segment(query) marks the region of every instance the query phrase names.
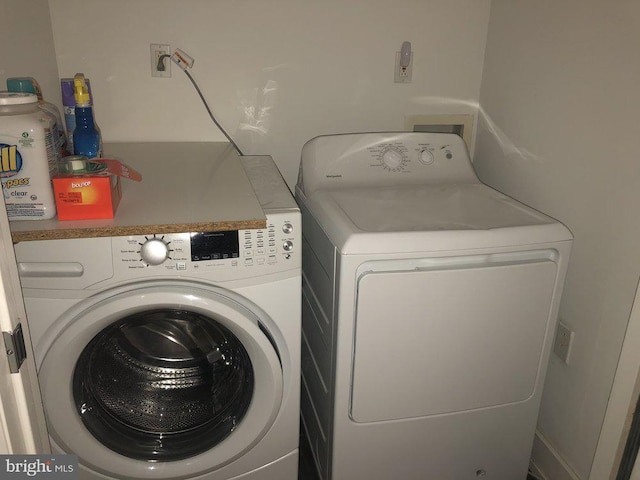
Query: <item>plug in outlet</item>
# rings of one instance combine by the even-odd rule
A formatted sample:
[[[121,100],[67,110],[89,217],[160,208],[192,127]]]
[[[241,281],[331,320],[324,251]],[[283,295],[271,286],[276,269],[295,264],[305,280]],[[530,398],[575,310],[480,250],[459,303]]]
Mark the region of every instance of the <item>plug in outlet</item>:
[[[166,44],[150,44],[150,50],[151,72],[152,77],[158,77],[171,78],[171,63],[170,58],[171,52],[170,45]],[[161,56],[166,55],[165,58]]]
[[[556,334],[553,350],[556,355],[563,361],[568,364],[571,351],[572,344],[574,333],[567,326],[562,323],[559,323]]]
[[[186,71],[187,68],[192,68],[194,63],[194,59],[185,52],[178,48],[176,49],[171,57],[171,60],[178,65],[181,69]]]

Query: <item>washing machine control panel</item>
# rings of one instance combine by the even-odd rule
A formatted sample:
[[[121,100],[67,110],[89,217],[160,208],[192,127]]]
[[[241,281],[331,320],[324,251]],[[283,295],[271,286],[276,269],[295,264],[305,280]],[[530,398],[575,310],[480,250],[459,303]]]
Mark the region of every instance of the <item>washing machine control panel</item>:
[[[228,231],[176,233],[125,236],[112,238],[112,251],[116,276],[135,276],[136,272],[148,274],[150,268],[154,270],[154,275],[197,274],[215,271],[228,271],[231,278],[242,278],[245,274],[253,276],[261,272],[268,273],[300,267],[301,232],[300,215],[298,210],[267,215],[267,227],[263,229],[252,229]]]

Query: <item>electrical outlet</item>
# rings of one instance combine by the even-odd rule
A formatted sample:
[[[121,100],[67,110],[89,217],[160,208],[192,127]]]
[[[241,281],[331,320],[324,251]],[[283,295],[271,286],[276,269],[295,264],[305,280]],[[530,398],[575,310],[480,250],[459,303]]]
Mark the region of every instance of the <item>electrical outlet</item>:
[[[171,62],[170,58],[171,52],[170,45],[166,44],[150,44],[150,51],[151,73],[152,77],[162,77],[167,78],[171,77]],[[167,55],[166,57],[162,58],[163,55]]]
[[[568,364],[571,351],[572,344],[574,333],[567,326],[560,322],[557,329],[555,341],[553,350],[556,355],[563,361]]]
[[[394,75],[394,83],[411,83],[412,79],[412,65],[413,57],[412,52],[409,52],[408,62],[405,66],[402,60],[402,52],[396,52],[395,66]]]

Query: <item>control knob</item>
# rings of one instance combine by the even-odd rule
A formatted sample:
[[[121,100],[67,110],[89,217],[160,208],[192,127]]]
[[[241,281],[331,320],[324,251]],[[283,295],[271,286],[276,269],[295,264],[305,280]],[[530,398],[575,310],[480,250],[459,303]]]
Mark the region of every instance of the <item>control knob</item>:
[[[153,266],[162,264],[169,256],[169,247],[162,239],[153,237],[155,238],[148,239],[141,245],[140,254],[143,261],[149,265],[153,265]]]
[[[402,153],[394,148],[391,148],[384,151],[382,155],[382,161],[384,166],[391,170],[395,170],[403,166],[404,161],[404,157]]]
[[[419,158],[422,164],[429,165],[434,162],[434,155],[432,151],[427,149],[424,149],[420,151]]]
[[[290,223],[285,223],[282,227],[282,231],[286,234],[291,234],[293,231],[293,225]]]

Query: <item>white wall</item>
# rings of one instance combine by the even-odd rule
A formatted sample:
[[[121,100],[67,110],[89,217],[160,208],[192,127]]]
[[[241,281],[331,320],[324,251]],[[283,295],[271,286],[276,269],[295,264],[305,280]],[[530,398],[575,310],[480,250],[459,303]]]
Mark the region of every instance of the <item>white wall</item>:
[[[576,236],[559,317],[575,332],[575,342],[568,366],[552,355],[543,398],[538,430],[579,479],[588,479],[603,420],[640,271],[640,214],[640,163],[638,159],[638,129],[640,61],[640,3],[635,0],[530,1],[524,0],[493,0],[491,13],[481,94],[482,117],[476,150],[476,166],[483,181],[565,222]]]
[[[439,112],[471,112],[478,99],[490,0],[322,0],[49,0],[59,72],[64,78],[82,72],[91,79],[97,120],[106,141],[220,141],[225,140],[210,120],[189,79],[174,66],[170,80],[150,77],[149,43],[166,43],[182,49],[195,58],[193,75],[217,117],[246,154],[272,154],[290,186],[295,183],[302,144],[316,135],[352,131],[404,129],[404,115]],[[404,40],[412,41],[414,53],[413,84],[393,84],[394,56]]]
[[[0,5],[0,16],[3,20],[0,30],[0,90],[6,90],[6,78],[20,76],[28,76],[36,78],[42,88],[45,99],[53,98],[60,102],[60,91],[56,59],[54,50],[52,29],[47,0],[34,0],[26,2],[21,0],[1,0]]]

